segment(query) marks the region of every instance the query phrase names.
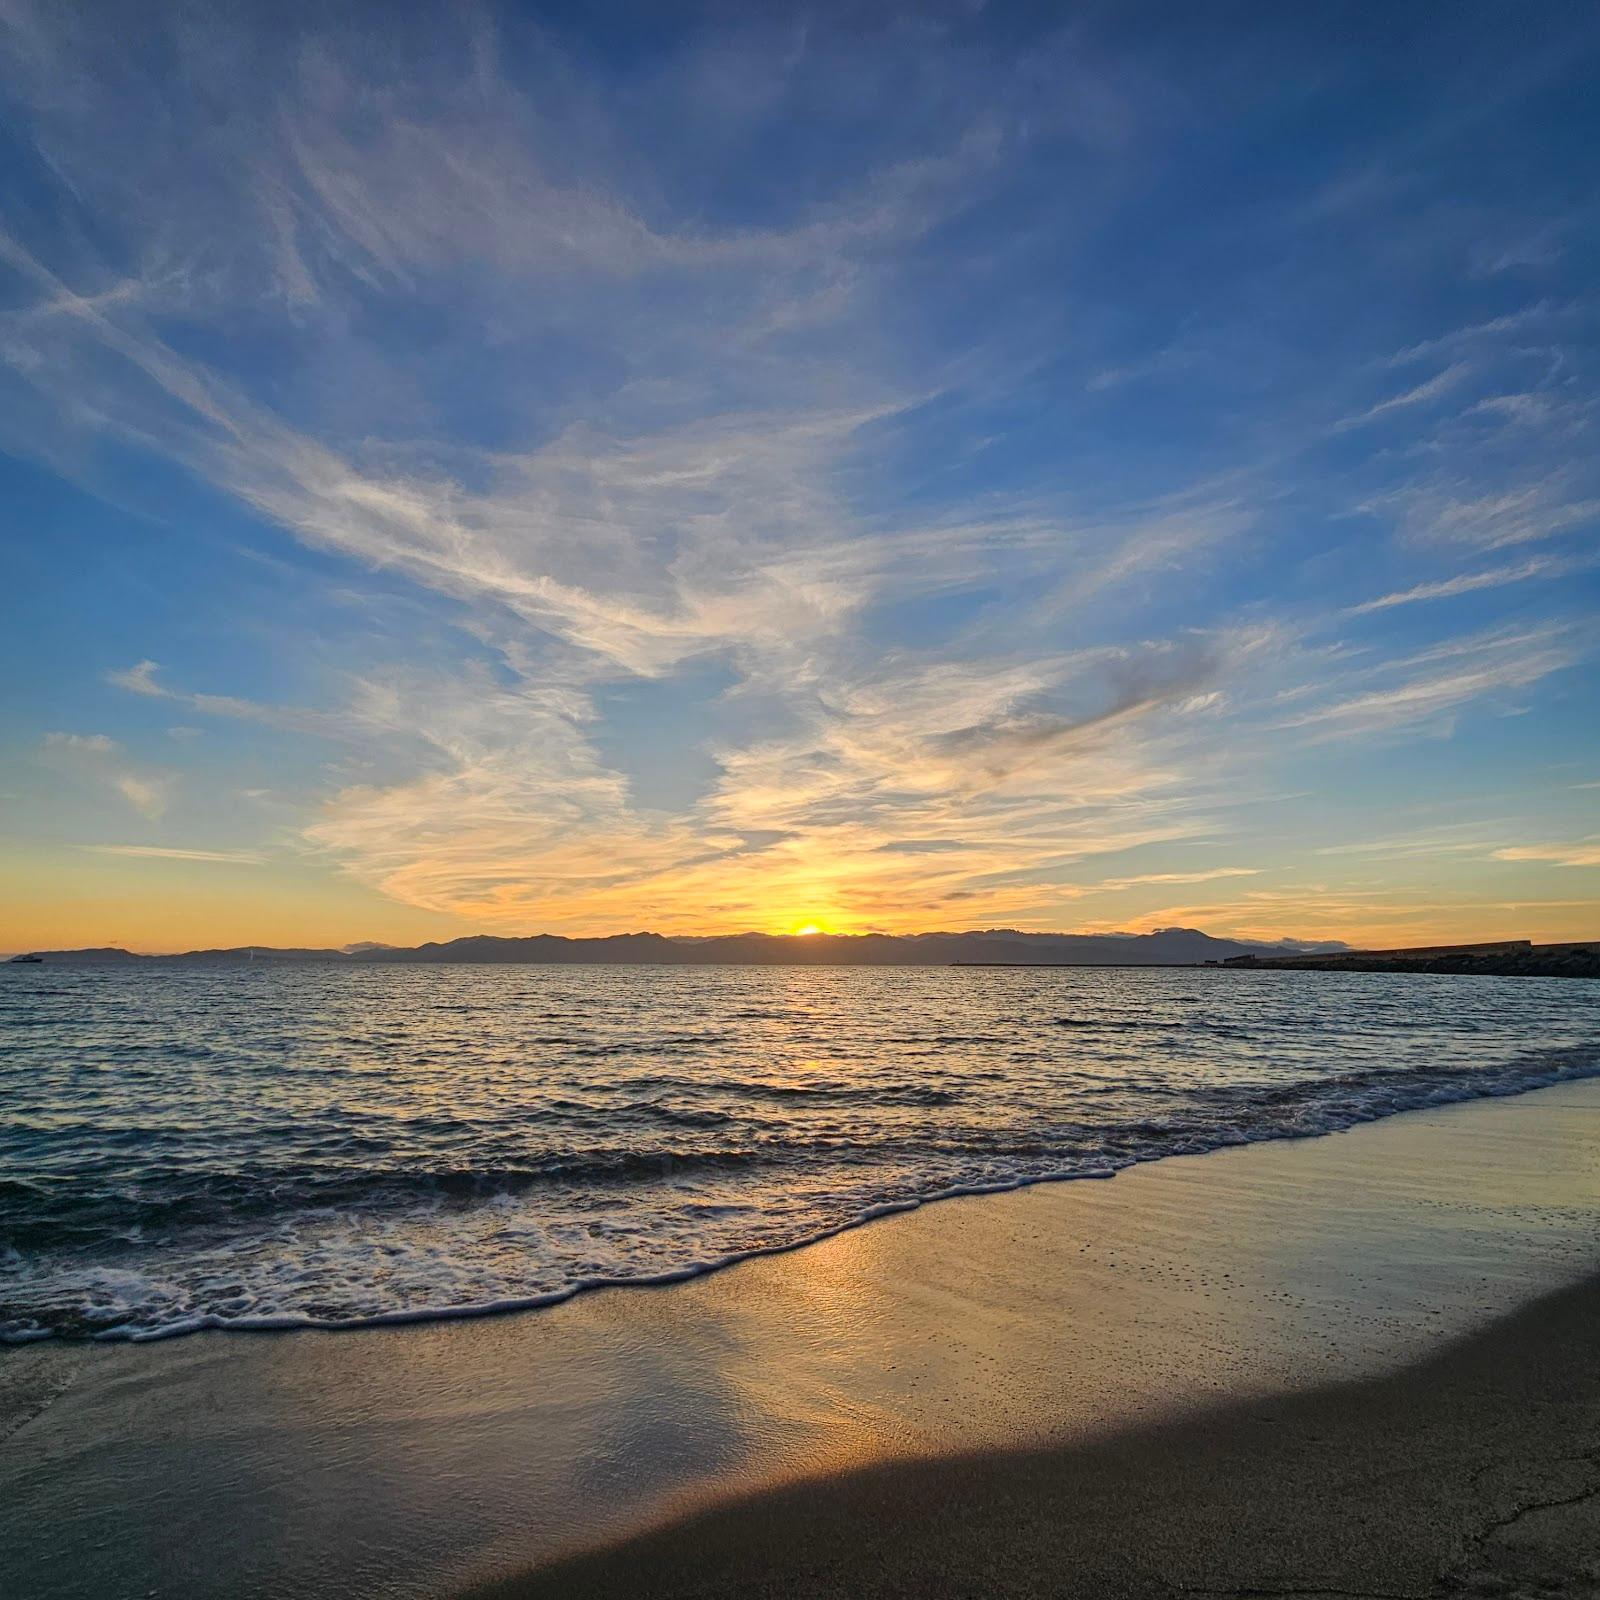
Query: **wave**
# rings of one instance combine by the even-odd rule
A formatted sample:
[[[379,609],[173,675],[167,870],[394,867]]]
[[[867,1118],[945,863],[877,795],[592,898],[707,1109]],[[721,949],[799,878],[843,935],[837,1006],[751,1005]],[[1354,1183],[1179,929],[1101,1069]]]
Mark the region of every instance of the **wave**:
[[[877,1219],[953,1197],[1006,1191],[1038,1183],[1107,1177],[1135,1164],[1237,1144],[1324,1134],[1410,1110],[1525,1091],[1600,1075],[1600,1050],[1587,1045],[1548,1050],[1491,1066],[1390,1070],[1364,1067],[1288,1083],[1264,1079],[1196,1084],[1164,1114],[1054,1123],[1049,1129],[929,1130],[909,1140],[789,1139],[751,1147],[681,1148],[666,1144],[558,1153],[539,1161],[382,1172],[357,1168],[290,1180],[264,1169],[161,1175],[175,1187],[168,1194],[123,1192],[76,1200],[35,1181],[0,1178],[0,1236],[10,1236],[0,1280],[27,1267],[29,1250],[71,1251],[121,1227],[125,1234],[202,1222],[235,1228],[252,1217],[344,1210],[369,1221],[411,1204],[462,1206],[525,1195],[556,1184],[600,1196],[605,1185],[762,1174],[767,1167],[844,1175],[868,1187],[847,1202],[837,1196],[775,1239],[723,1248],[714,1237],[678,1239],[681,1257],[658,1270],[581,1271],[559,1285],[522,1292],[509,1280],[495,1293],[463,1302],[433,1298],[418,1284],[398,1303],[380,1308],[243,1310],[182,1306],[141,1289],[137,1267],[124,1271],[120,1319],[106,1327],[104,1306],[27,1304],[26,1291],[0,1295],[0,1342],[19,1343],[54,1336],[146,1340],[210,1329],[257,1331],[291,1328],[349,1329],[536,1309],[596,1288],[672,1284],[749,1259],[799,1248]],[[759,1205],[707,1205],[701,1213],[760,1211]],[[830,1167],[806,1166],[807,1157],[825,1157]]]
[[[1197,1025],[1185,1020],[1098,1018],[1070,1018],[1055,1018],[1056,1026],[1109,1032],[1126,1031],[1162,1031],[1182,1029]]]

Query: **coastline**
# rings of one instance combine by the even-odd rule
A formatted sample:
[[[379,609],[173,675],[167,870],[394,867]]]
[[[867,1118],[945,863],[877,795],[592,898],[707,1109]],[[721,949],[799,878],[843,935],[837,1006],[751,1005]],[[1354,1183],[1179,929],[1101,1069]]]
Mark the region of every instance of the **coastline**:
[[[22,1531],[0,1554],[0,1589],[42,1598],[112,1593],[426,1596],[502,1578],[764,1493],[853,1493],[861,1472],[930,1471],[906,1463],[980,1461],[995,1484],[1020,1452],[1073,1450],[1280,1397],[1380,1378],[1600,1270],[1599,1080],[1395,1116],[1315,1139],[1249,1145],[1132,1168],[1105,1182],[1046,1185],[945,1202],[667,1288],[602,1290],[534,1314],[343,1333],[205,1334],[147,1345],[16,1347],[0,1359],[0,1494]],[[1497,1358],[1530,1373],[1520,1341]]]

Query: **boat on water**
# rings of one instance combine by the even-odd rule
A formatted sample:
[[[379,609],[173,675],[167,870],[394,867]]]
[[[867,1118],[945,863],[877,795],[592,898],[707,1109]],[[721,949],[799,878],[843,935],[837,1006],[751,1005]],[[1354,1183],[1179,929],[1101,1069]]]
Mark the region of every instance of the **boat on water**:
[[[43,960],[41,956],[33,954],[21,954],[11,958],[9,964],[42,964]]]

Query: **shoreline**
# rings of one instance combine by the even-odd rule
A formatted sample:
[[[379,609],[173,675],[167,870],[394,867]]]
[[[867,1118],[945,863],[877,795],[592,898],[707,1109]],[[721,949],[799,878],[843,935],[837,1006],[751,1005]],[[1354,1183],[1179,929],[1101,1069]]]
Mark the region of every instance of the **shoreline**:
[[[273,1315],[224,1318],[207,1313],[157,1328],[115,1328],[63,1341],[48,1330],[0,1335],[0,1351],[38,1344],[145,1345],[204,1333],[279,1334],[298,1332],[346,1333],[513,1316],[545,1311],[589,1295],[610,1291],[663,1289],[733,1270],[747,1263],[794,1254],[887,1219],[950,1202],[1083,1182],[1108,1182],[1123,1173],[1173,1160],[1200,1157],[1253,1146],[1313,1141],[1420,1112],[1509,1099],[1571,1085],[1600,1081],[1599,1062],[1576,1071],[1557,1070],[1510,1087],[1475,1088],[1456,1097],[1422,1099],[1418,1103],[1305,1131],[1276,1131],[1201,1150],[1106,1161],[1103,1165],[959,1185],[908,1198],[884,1200],[820,1230],[785,1242],[752,1248],[646,1275],[590,1279],[540,1292],[482,1303],[394,1309],[345,1320]]]
[[[1375,1379],[1599,1270],[1600,1081],[1588,1078],[1501,1098],[1405,1112],[1324,1136],[1248,1144],[1131,1167],[1108,1182],[1040,1184],[925,1207],[649,1293],[590,1292],[534,1314],[370,1328],[349,1339],[303,1330],[243,1341],[216,1332],[146,1344],[31,1343],[0,1354],[0,1500],[15,1508],[19,1536],[0,1552],[0,1589],[53,1600],[99,1593],[430,1596],[510,1578],[734,1501],[901,1467],[1074,1448],[1242,1404]]]

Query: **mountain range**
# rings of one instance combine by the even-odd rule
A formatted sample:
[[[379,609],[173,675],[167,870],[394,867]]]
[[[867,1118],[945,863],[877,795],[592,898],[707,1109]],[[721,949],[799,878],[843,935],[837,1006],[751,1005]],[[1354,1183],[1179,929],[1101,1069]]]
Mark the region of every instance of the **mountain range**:
[[[45,960],[108,964],[132,961],[321,961],[348,964],[471,963],[533,964],[802,965],[924,966],[960,964],[1096,965],[1191,965],[1249,955],[1272,956],[1346,949],[1339,943],[1290,940],[1263,943],[1217,938],[1195,929],[1169,928],[1142,934],[1091,934],[1038,933],[1006,929],[897,935],[872,933],[860,935],[747,933],[706,937],[672,937],[646,931],[580,939],[548,934],[520,937],[478,935],[408,947],[363,943],[336,949],[245,947],[197,950],[175,955],[146,956],[113,947],[33,953]]]

